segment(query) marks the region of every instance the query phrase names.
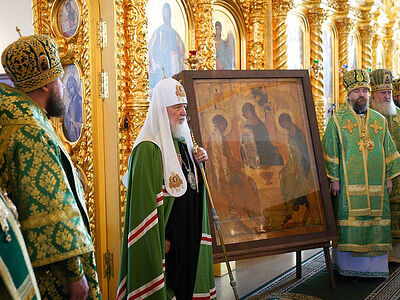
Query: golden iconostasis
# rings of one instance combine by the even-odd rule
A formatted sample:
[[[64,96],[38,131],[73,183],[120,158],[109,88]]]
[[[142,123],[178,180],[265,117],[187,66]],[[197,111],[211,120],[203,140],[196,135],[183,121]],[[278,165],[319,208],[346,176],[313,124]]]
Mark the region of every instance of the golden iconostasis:
[[[119,182],[127,168],[130,151],[145,118],[152,89],[162,77],[162,67],[169,77],[189,67],[187,59],[194,56],[198,59],[198,69],[236,70],[281,69],[309,69],[320,134],[335,106],[341,104],[345,98],[345,91],[340,79],[344,71],[355,68],[373,69],[378,68],[390,68],[396,77],[400,77],[400,2],[393,0],[357,1],[325,0],[307,1],[297,0],[124,0],[33,0],[27,9],[32,11],[33,25],[28,31],[51,35],[57,42],[65,72],[63,81],[66,88],[64,98],[67,109],[66,117],[55,122],[58,133],[67,146],[80,174],[88,205],[100,278],[105,297],[114,298],[118,273],[121,230],[123,222],[126,190]],[[17,10],[13,18],[0,18],[16,26],[20,17]],[[11,40],[0,44],[4,48]]]

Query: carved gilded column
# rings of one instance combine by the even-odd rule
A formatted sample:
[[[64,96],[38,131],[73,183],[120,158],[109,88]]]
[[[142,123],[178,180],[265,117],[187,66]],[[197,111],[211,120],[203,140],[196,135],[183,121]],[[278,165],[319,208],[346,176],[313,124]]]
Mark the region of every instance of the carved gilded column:
[[[311,45],[310,66],[322,65],[323,59],[323,51],[322,28],[321,30],[322,24],[326,18],[326,14],[324,10],[320,8],[310,11],[307,16],[310,25]],[[322,138],[324,132],[325,124],[325,113],[324,90],[324,79],[322,70],[315,72],[310,72],[313,96],[314,100],[317,118],[319,129],[320,137]]]
[[[79,147],[75,148],[73,152],[72,158],[83,169],[88,180],[85,190],[85,197],[87,202],[88,214],[90,223],[92,230],[93,242],[96,242],[95,231],[95,201],[94,197],[95,191],[94,157],[93,132],[93,109],[94,101],[92,91],[92,86],[93,82],[91,78],[91,72],[89,71],[91,67],[90,47],[89,34],[89,13],[87,1],[82,1],[82,41],[78,37],[76,45],[77,47],[80,43],[82,45],[79,62],[83,69],[83,86],[86,105],[85,104],[86,117],[85,124],[82,129],[82,136],[78,143]]]
[[[286,20],[288,11],[293,8],[293,0],[285,0],[283,1],[273,1],[272,5],[273,15],[273,63],[274,69],[287,69],[287,35]]]
[[[33,0],[32,3],[33,18],[33,22],[34,32],[37,33],[43,34],[50,35],[51,31],[51,18],[50,13],[51,15],[51,2],[50,4],[48,0]]]
[[[147,31],[146,8],[147,0],[115,0],[115,6],[116,22],[115,26],[116,48],[117,86],[118,115],[119,127],[119,143],[120,147],[119,151],[120,163],[120,180],[127,170],[129,155],[135,140],[144,122],[148,108],[148,76],[147,43],[146,37]],[[121,207],[122,225],[125,206],[126,191],[125,187],[121,183]]]
[[[264,33],[265,17],[266,5],[265,1],[261,0],[256,0],[248,3],[247,8],[247,12],[246,16],[247,22],[247,37],[248,35],[247,44],[247,61],[248,69],[253,70],[259,70],[264,69],[265,61],[265,55],[264,44],[265,38]]]
[[[191,6],[193,10],[193,19],[195,35],[195,49],[200,51],[200,54],[203,58],[199,65],[201,70],[215,70],[216,66],[215,33],[214,35],[213,15],[214,11],[213,8],[214,0],[191,0]]]
[[[335,23],[337,28],[339,45],[338,49],[339,53],[339,68],[342,70],[343,65],[348,65],[348,37],[351,27],[351,23],[350,19],[345,17],[345,18],[338,19]],[[343,72],[339,72],[339,103],[341,105],[346,98],[346,91],[343,84]]]
[[[377,59],[378,53],[376,51],[380,42],[381,42],[381,37],[378,35],[376,33],[372,41],[372,49],[376,50],[375,51],[375,55],[372,56],[372,69],[376,69],[377,67]],[[380,67],[382,67],[381,65]]]
[[[361,39],[362,45],[362,68],[365,70],[371,69],[372,71],[372,44],[373,38],[375,34],[371,27],[367,26],[363,26],[360,30]]]
[[[362,69],[366,70],[371,69],[372,71],[372,43],[375,33],[373,29],[370,24],[373,18],[373,14],[369,11],[371,11],[371,6],[367,5],[369,6],[362,7],[360,10],[361,15],[361,19],[359,23],[359,31],[361,39],[362,55],[361,54],[362,64]]]
[[[394,33],[392,28],[393,24],[392,24],[387,27],[386,28],[386,34],[384,40],[384,45],[385,59],[384,64],[385,68],[392,70],[393,70],[393,64],[394,46],[393,35]]]

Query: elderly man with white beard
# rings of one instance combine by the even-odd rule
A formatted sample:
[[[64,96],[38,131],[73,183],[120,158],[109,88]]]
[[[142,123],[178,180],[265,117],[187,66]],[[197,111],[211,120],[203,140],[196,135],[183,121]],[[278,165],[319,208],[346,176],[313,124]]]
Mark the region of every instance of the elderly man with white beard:
[[[162,79],[154,88],[151,102],[145,122],[135,142],[129,161],[128,172],[126,177],[127,193],[124,230],[121,254],[119,284],[116,300],[132,298],[149,299],[214,299],[216,295],[213,272],[211,237],[203,182],[194,161],[202,162],[208,159],[206,151],[201,147],[197,153],[193,153],[193,144],[186,118],[187,99],[182,85],[174,79]]]
[[[371,108],[383,114],[387,120],[389,131],[396,146],[397,150],[399,150],[400,144],[400,109],[395,104],[392,97],[392,92],[393,88],[392,83],[392,74],[390,70],[386,69],[378,69],[370,72],[372,94],[371,95]],[[391,228],[393,244],[393,250],[389,254],[389,262],[400,262],[400,176],[393,179],[393,188],[389,198],[390,199],[391,219]]]

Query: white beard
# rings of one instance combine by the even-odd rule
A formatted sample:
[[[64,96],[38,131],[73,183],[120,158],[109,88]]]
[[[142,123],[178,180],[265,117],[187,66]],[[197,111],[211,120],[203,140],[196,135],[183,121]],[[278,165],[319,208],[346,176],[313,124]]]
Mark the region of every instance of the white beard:
[[[177,139],[183,139],[188,136],[190,136],[190,131],[188,127],[185,122],[181,124],[177,123],[172,126],[171,131],[173,137]]]
[[[387,116],[390,115],[396,115],[396,107],[394,103],[393,99],[391,99],[390,103],[385,103],[387,102],[380,103],[373,97],[372,96],[371,107],[372,109],[376,110],[382,114]]]

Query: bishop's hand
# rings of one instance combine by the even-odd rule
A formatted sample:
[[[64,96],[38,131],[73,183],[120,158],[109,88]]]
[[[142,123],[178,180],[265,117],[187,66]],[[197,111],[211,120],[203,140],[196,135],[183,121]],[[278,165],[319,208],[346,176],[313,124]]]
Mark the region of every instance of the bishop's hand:
[[[168,253],[170,251],[171,243],[170,241],[166,239],[165,242],[165,253]]]
[[[200,147],[198,147],[196,152],[193,151],[193,155],[197,163],[202,162],[204,162],[208,160],[208,156],[206,150],[204,148]]]
[[[70,300],[82,300],[87,299],[89,292],[89,287],[85,276],[84,276],[78,281],[74,282],[70,282],[69,284]]]
[[[340,182],[338,181],[332,181],[330,185],[331,189],[331,192],[333,196],[335,196],[339,194],[340,188]]]
[[[389,195],[391,194],[393,186],[392,181],[393,180],[387,180],[387,191]]]

